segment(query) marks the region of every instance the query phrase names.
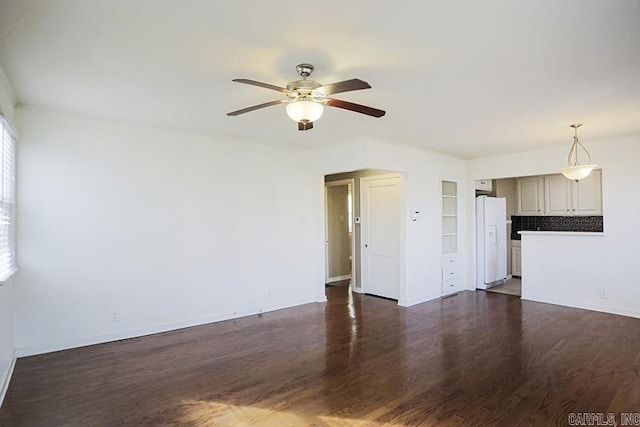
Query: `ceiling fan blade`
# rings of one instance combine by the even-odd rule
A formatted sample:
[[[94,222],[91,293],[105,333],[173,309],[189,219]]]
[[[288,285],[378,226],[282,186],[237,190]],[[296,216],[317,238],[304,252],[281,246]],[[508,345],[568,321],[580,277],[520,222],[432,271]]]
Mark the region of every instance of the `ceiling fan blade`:
[[[313,128],[313,122],[298,122],[298,130],[301,131],[309,130]]]
[[[284,103],[289,102],[286,100],[275,100],[277,101],[273,101],[253,106],[242,109],[227,113],[228,116],[235,116],[249,112],[259,109]]]
[[[338,93],[340,93],[357,90],[368,89],[372,87],[369,84],[359,79],[352,79],[325,85],[317,90],[327,95],[332,95]]]
[[[277,91],[284,93],[290,92],[285,88],[253,80],[247,79],[233,79],[234,82],[242,83],[246,84],[260,87]]]
[[[327,99],[325,103],[330,106],[344,109],[375,117],[379,118],[385,115],[386,111],[362,105],[340,100],[329,98],[331,99]]]

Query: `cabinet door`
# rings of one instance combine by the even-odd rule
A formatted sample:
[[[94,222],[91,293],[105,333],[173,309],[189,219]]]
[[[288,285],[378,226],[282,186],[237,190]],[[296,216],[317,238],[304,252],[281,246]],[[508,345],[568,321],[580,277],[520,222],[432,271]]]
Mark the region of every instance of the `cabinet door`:
[[[487,191],[489,192],[492,191],[492,180],[488,179],[484,179],[486,180],[477,180],[476,183],[476,190]]]
[[[593,170],[590,175],[574,184],[573,182],[573,214],[576,215],[586,216],[593,215],[602,215],[602,202],[601,179],[601,170]]]
[[[552,216],[568,216],[573,214],[572,209],[572,185],[573,181],[568,180],[567,178],[560,174],[556,175],[549,175],[544,177],[545,199],[545,215]]]
[[[543,177],[526,177],[526,178],[517,178],[517,214],[521,216],[525,216],[544,215],[544,201]]]
[[[517,276],[521,277],[522,276],[521,265],[521,247],[512,247],[512,276]]]

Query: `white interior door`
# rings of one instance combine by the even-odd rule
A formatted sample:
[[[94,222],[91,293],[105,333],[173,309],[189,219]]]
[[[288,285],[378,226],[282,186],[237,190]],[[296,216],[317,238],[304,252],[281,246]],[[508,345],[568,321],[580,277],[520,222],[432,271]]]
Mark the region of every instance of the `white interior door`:
[[[362,289],[366,293],[394,299],[399,299],[401,275],[400,265],[402,206],[402,183],[401,176],[390,176],[361,178],[361,219]]]

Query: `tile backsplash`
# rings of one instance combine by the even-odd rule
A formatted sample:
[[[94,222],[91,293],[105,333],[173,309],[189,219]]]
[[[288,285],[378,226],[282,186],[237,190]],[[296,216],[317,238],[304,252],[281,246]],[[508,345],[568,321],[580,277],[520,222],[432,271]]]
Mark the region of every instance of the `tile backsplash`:
[[[511,240],[520,240],[520,236],[517,231],[545,231],[590,232],[603,232],[603,216],[512,216],[512,229]]]

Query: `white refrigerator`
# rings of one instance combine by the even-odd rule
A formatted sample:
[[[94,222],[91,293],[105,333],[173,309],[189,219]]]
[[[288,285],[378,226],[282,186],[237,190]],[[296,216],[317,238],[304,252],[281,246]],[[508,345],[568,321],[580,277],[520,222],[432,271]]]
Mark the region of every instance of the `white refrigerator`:
[[[476,289],[487,289],[505,282],[507,275],[507,268],[506,264],[507,252],[506,199],[482,196],[476,199],[476,238],[477,268]]]

